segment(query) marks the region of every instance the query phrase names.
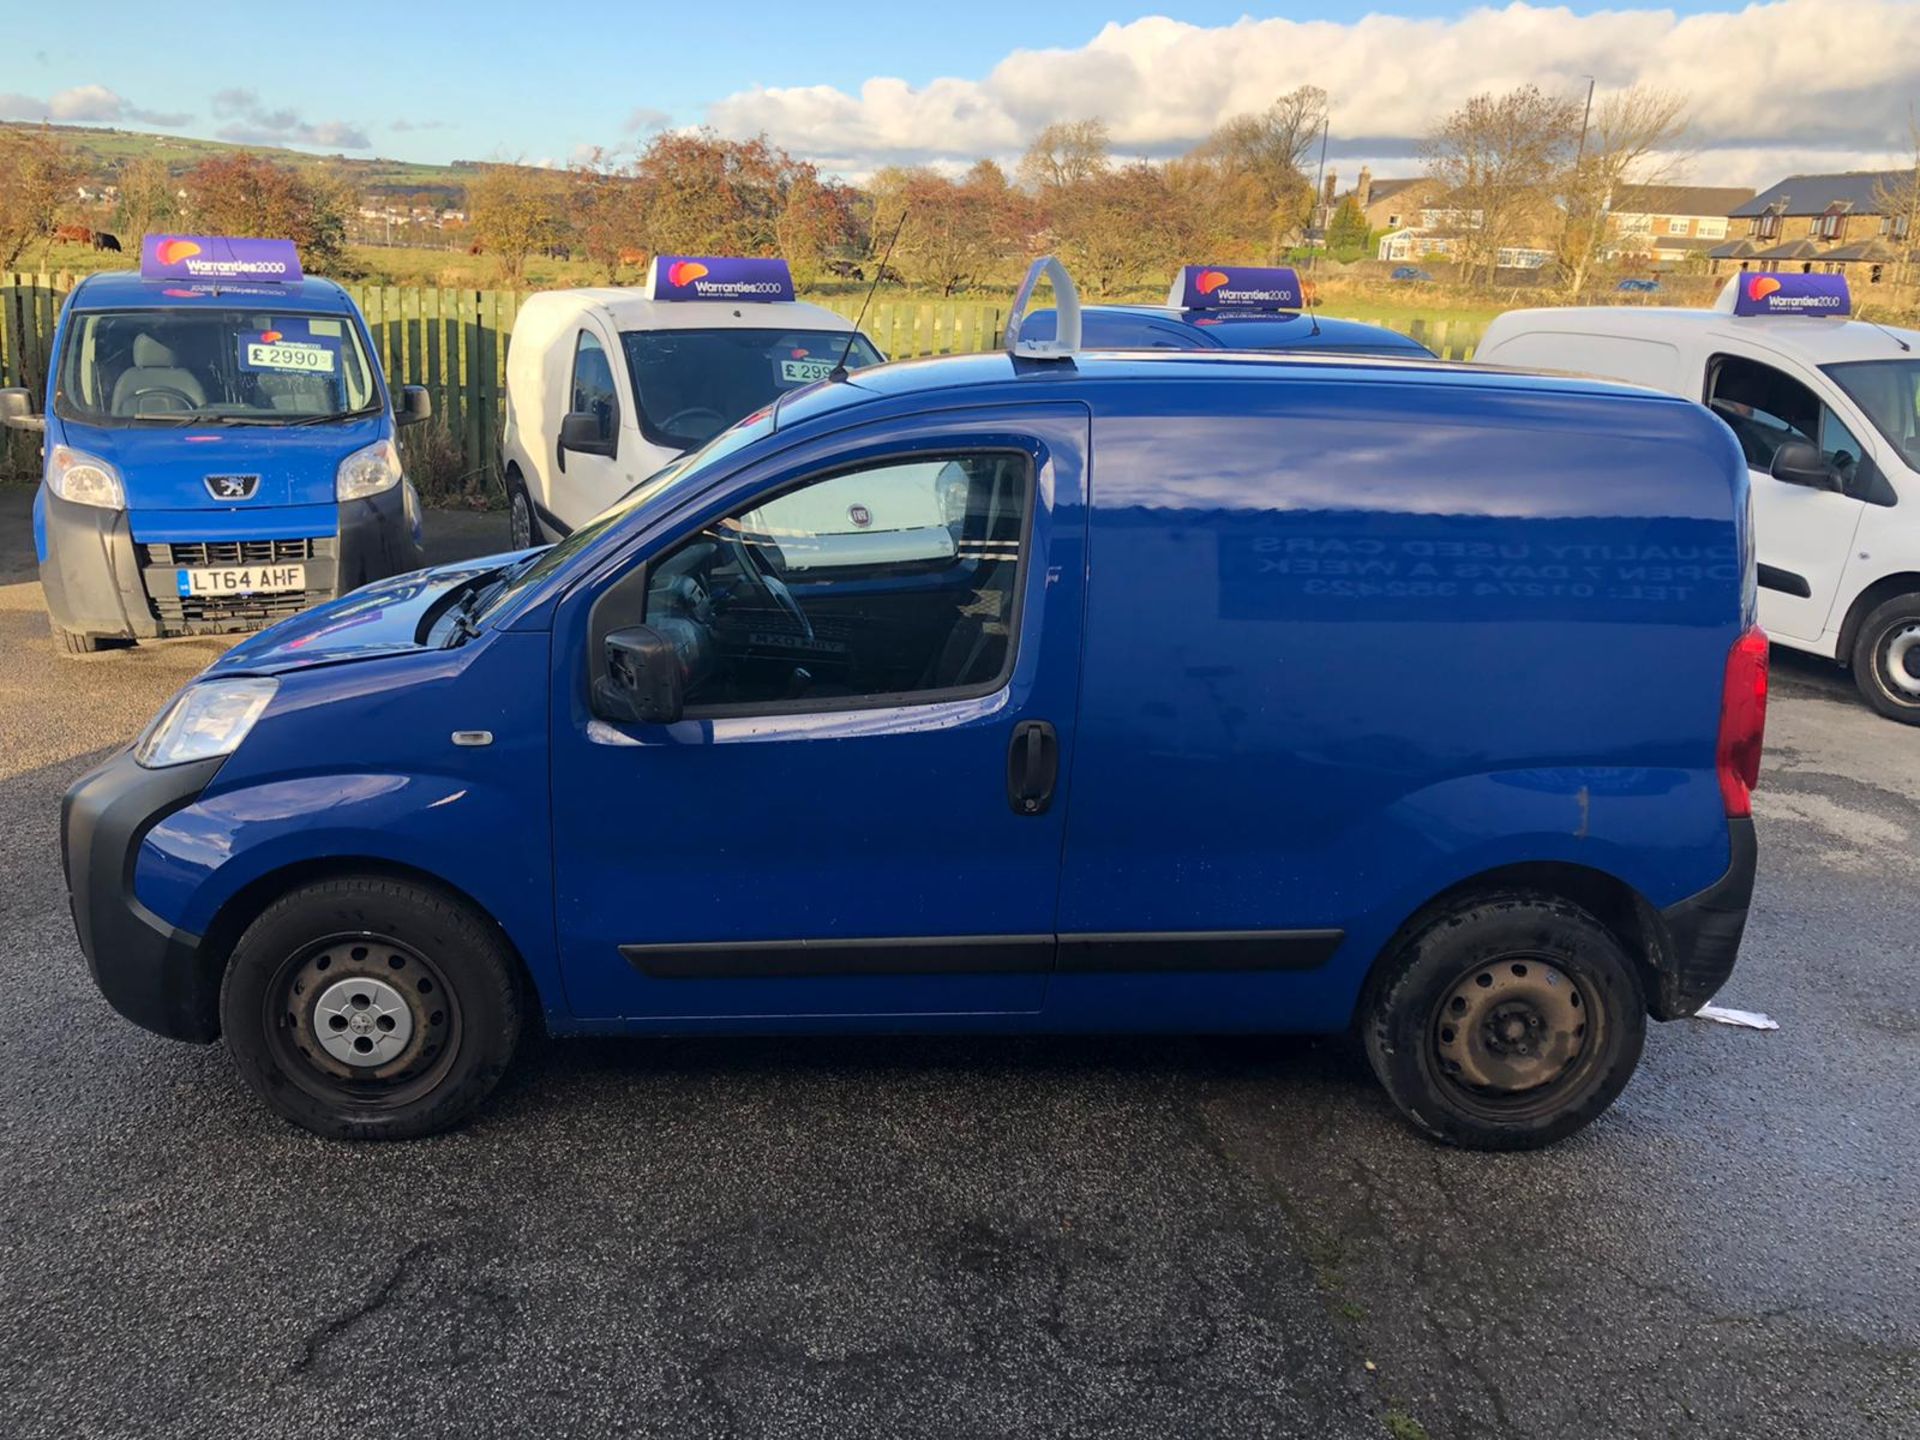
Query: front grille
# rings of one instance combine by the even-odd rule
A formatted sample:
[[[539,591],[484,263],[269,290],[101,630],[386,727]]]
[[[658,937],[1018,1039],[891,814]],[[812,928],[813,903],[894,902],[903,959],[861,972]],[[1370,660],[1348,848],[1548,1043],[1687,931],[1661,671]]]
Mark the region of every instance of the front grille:
[[[229,567],[257,564],[294,563],[333,556],[336,544],[334,537],[157,543],[139,545],[142,566],[171,566],[184,568]]]
[[[152,609],[164,633],[221,633],[267,626],[332,598],[327,591],[309,590],[301,592],[222,597],[159,594],[151,596]]]

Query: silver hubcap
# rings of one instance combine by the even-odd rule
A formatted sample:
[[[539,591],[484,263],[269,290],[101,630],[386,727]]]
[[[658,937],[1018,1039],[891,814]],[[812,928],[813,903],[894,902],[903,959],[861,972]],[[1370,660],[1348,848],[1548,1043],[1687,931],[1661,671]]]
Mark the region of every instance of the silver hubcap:
[[[523,495],[516,493],[512,498],[510,518],[511,538],[514,548],[523,549],[532,546],[531,519],[528,502]]]
[[[1894,633],[1887,645],[1884,672],[1888,681],[1896,688],[1907,695],[1920,696],[1920,674],[1914,669],[1920,658],[1912,653],[1920,644],[1920,624],[1911,624]]]
[[[369,976],[350,976],[329,986],[318,998],[314,1012],[314,1029],[323,1049],[335,1059],[354,1067],[374,1067],[389,1062],[404,1050],[415,1028],[411,1013],[400,991],[383,980]]]

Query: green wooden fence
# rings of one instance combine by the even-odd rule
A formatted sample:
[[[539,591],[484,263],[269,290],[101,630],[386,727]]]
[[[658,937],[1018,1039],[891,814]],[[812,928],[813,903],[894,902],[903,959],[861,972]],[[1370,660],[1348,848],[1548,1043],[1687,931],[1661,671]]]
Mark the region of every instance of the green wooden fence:
[[[513,291],[405,287],[354,283],[345,287],[363,311],[389,383],[423,385],[431,394],[436,421],[432,435],[435,463],[428,490],[435,498],[496,492],[508,340],[523,294]],[[879,298],[868,309],[864,329],[884,353],[895,359],[996,349],[1007,317],[1005,304],[974,300]],[[0,386],[22,385],[44,395],[50,341],[59,306],[78,278],[65,272],[0,275]],[[1415,319],[1395,325],[1447,359],[1470,358],[1481,327],[1460,321]],[[31,476],[39,470],[36,440],[10,431],[11,440],[0,440],[0,475]],[[858,296],[824,299],[826,307],[850,318],[861,309]],[[409,461],[418,477],[427,449],[419,448]],[[409,447],[425,447],[419,432],[407,432]]]

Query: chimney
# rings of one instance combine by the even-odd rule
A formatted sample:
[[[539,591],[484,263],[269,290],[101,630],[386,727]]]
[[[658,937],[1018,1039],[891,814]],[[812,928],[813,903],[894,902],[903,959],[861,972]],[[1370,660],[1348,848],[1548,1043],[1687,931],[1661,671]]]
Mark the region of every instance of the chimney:
[[[1363,165],[1359,172],[1355,193],[1356,203],[1364,211],[1370,203],[1372,176],[1369,168]]]
[[[1330,169],[1326,174],[1324,181],[1323,203],[1331,208],[1337,193],[1338,171]]]

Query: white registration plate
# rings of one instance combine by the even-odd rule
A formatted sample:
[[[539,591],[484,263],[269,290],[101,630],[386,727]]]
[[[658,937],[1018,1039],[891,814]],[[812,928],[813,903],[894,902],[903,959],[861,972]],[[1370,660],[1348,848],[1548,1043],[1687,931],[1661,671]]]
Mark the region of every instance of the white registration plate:
[[[303,564],[284,564],[227,568],[183,569],[177,572],[178,593],[182,596],[214,596],[297,591],[306,589],[306,578]]]

